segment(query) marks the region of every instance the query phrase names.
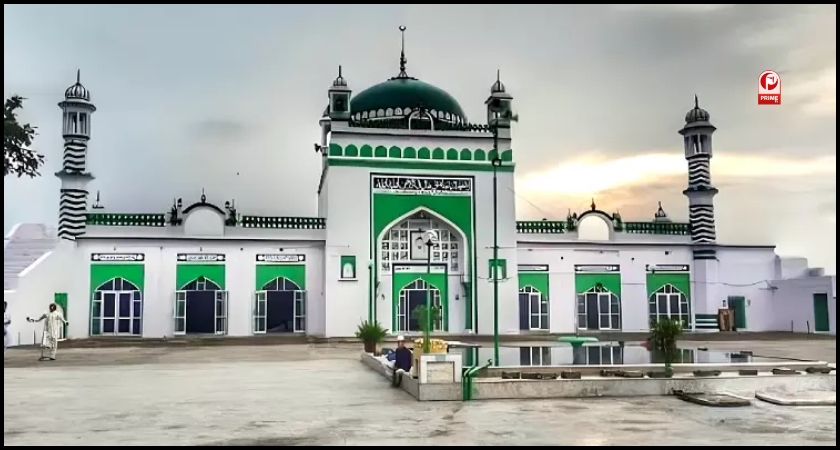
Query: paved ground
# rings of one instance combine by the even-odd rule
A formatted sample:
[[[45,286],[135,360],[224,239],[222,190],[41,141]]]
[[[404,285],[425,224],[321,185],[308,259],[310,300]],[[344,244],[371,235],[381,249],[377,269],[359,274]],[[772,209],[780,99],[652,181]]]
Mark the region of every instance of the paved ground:
[[[836,445],[836,407],[780,407],[758,402],[750,408],[716,409],[692,405],[673,398],[525,401],[454,403],[418,403],[401,391],[390,389],[384,379],[365,368],[358,360],[358,344],[243,347],[73,349],[61,353],[59,362],[35,364],[35,350],[11,350],[4,357],[4,445],[249,445],[264,446],[287,445],[406,445],[413,437],[417,445],[727,445]],[[836,341],[709,343],[710,348],[752,350],[757,354],[829,360],[836,360]],[[690,346],[704,346],[704,342],[691,342]]]

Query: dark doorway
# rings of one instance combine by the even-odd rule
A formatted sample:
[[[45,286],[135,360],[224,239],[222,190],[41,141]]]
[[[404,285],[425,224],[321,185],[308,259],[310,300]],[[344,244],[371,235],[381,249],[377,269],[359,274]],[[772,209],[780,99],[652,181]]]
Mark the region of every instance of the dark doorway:
[[[598,294],[587,294],[585,299],[586,303],[587,319],[587,329],[592,330],[600,330],[599,316]]]
[[[267,332],[272,333],[291,333],[295,331],[294,320],[294,301],[295,291],[267,291]]]
[[[257,293],[255,313],[255,333],[292,333],[305,331],[305,312],[306,294],[299,285],[284,277],[278,277],[263,285],[262,291]]]
[[[187,302],[186,313],[187,318],[186,325],[186,332],[189,334],[216,334],[215,311],[215,291],[186,291]]]

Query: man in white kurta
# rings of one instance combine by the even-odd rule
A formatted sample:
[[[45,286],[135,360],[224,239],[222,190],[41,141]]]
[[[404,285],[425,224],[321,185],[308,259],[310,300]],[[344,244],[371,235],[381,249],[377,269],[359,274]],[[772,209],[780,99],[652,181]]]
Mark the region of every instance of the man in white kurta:
[[[32,322],[37,322],[44,321],[44,329],[42,337],[42,355],[41,360],[46,360],[55,361],[57,352],[58,340],[62,334],[63,328],[67,323],[62,314],[59,312],[56,304],[51,304],[49,308],[49,312],[43,315],[38,320],[28,319]],[[47,356],[44,354],[46,349]]]

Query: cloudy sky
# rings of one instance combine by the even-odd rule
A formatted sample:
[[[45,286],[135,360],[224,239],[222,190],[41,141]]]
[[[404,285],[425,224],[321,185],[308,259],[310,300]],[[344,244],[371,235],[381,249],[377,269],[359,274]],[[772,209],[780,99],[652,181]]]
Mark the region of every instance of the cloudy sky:
[[[601,209],[619,210],[626,219],[651,218],[659,200],[674,219],[687,219],[687,201],[680,195],[687,178],[678,131],[696,92],[717,127],[712,178],[721,191],[716,200],[720,242],[776,243],[782,255],[803,255],[834,272],[836,261],[836,6],[733,5],[559,6],[497,5],[477,6],[345,5],[225,6],[4,6],[4,93],[27,96],[23,118],[40,128],[35,147],[49,158],[41,180],[4,179],[4,229],[19,221],[56,221],[59,183],[51,174],[61,165],[60,111],[56,105],[79,68],[97,106],[88,163],[106,207],[127,212],[164,212],[174,197],[198,198],[202,186],[216,186],[206,193],[213,202],[235,197],[243,212],[314,216],[320,163],[311,146],[319,137],[318,120],[338,64],[356,92],[398,73],[399,25],[406,24],[409,73],[451,92],[475,121],[484,117],[483,102],[499,68],[521,118],[514,131],[520,218],[564,218],[568,208],[582,210],[593,196]],[[768,68],[782,74],[783,105],[757,106],[757,77]]]

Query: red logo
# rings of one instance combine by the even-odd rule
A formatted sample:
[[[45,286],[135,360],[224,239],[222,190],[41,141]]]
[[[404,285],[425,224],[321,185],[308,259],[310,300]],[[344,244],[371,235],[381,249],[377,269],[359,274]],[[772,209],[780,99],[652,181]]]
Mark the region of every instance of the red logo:
[[[761,73],[758,80],[758,105],[781,105],[781,80],[778,74],[774,71],[769,70]]]

